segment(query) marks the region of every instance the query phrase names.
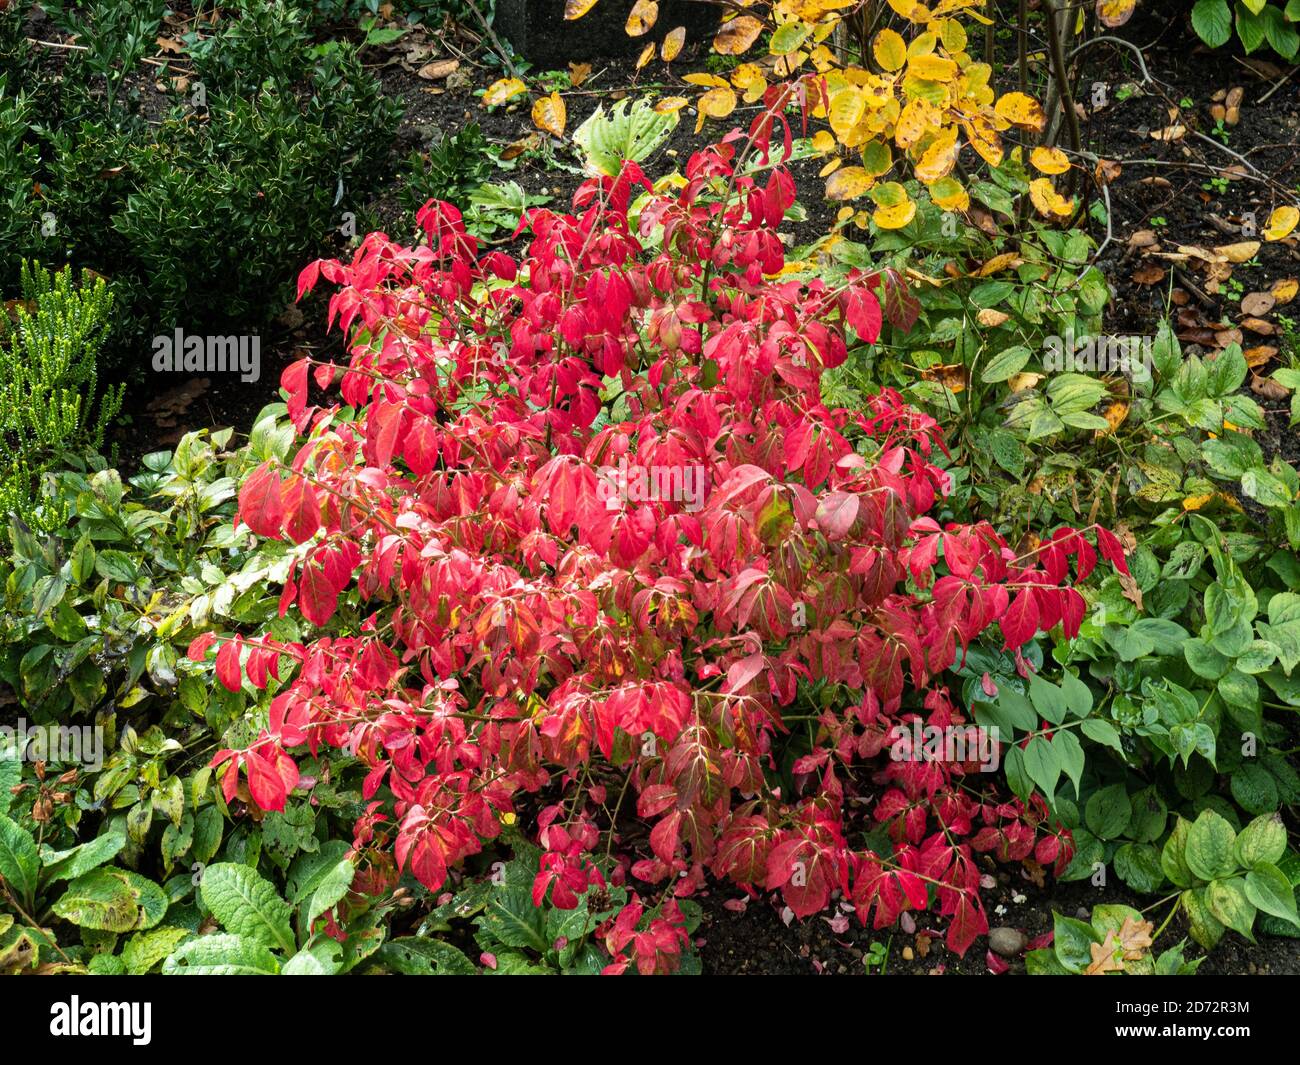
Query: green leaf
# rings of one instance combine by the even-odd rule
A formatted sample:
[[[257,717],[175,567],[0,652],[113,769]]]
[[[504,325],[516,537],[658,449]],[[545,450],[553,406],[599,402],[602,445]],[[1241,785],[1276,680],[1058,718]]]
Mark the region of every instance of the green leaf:
[[[74,879],[113,859],[126,846],[126,838],[119,827],[112,826],[96,838],[78,846],[61,852],[42,850],[42,861],[46,883],[62,879]]]
[[[1188,834],[1191,824],[1179,816],[1169,837],[1166,841],[1161,854],[1161,866],[1167,878],[1177,887],[1186,889],[1192,887],[1194,875],[1186,864],[1186,851]]]
[[[1287,842],[1287,832],[1279,814],[1273,813],[1255,818],[1239,834],[1235,843],[1235,854],[1240,866],[1250,869],[1261,863],[1275,865],[1281,861],[1286,852]]]
[[[614,177],[620,173],[625,162],[643,163],[671,136],[679,121],[678,112],[658,113],[648,99],[624,99],[614,104],[607,115],[602,104],[574,131],[573,139],[584,154],[589,172]]]
[[[1236,834],[1229,822],[1213,810],[1205,810],[1200,814],[1187,833],[1185,860],[1190,871],[1201,880],[1208,881],[1231,875],[1237,868],[1234,848]]]
[[[1180,897],[1180,902],[1189,921],[1189,930],[1193,939],[1207,951],[1214,949],[1224,933],[1224,925],[1209,911],[1205,887],[1184,891]]]
[[[472,975],[478,972],[477,967],[465,954],[450,944],[439,940],[411,937],[404,937],[383,944],[377,954],[378,960],[388,968],[402,975]]]
[[[1045,720],[1058,725],[1064,720],[1068,707],[1066,696],[1062,689],[1044,680],[1036,674],[1030,677],[1028,684],[1030,698],[1034,708]]]
[[[1125,754],[1121,740],[1118,732],[1110,721],[1099,718],[1085,720],[1081,726],[1082,733],[1093,741],[1112,748],[1122,756]]]
[[[112,868],[98,868],[73,880],[65,893],[53,906],[54,912],[64,919],[83,928],[120,933],[149,927],[162,919],[169,902],[159,886],[129,871]]]
[[[1030,349],[1024,346],[1015,346],[1002,351],[991,360],[981,372],[980,379],[985,383],[995,383],[1007,380],[1022,370],[1032,356]]]
[[[1272,776],[1260,765],[1247,762],[1239,767],[1230,777],[1230,789],[1233,797],[1242,808],[1252,815],[1267,815],[1278,809],[1279,797],[1277,786]]]
[[[1100,839],[1107,840],[1118,838],[1127,826],[1132,816],[1132,809],[1125,785],[1121,784],[1114,784],[1099,790],[1090,797],[1085,808],[1085,822],[1089,830]]]
[[[1164,882],[1165,876],[1161,866],[1161,854],[1155,847],[1148,844],[1129,843],[1119,847],[1114,857],[1115,869],[1120,878],[1133,890],[1145,894],[1154,894]]]
[[[1090,925],[1074,918],[1070,918],[1054,912],[1054,933],[1053,950],[1058,960],[1069,972],[1077,974],[1082,973],[1092,961],[1091,946],[1095,943],[1101,943],[1102,939]]]
[[[1061,688],[1069,711],[1079,718],[1086,718],[1091,712],[1093,705],[1093,695],[1087,684],[1066,670],[1061,683]]]
[[[1081,744],[1073,731],[1061,729],[1054,734],[1051,743],[1062,771],[1075,785],[1075,797],[1079,798],[1079,787],[1085,763],[1085,756]]]
[[[1249,901],[1261,911],[1290,922],[1300,928],[1300,916],[1297,911],[1294,889],[1285,875],[1274,865],[1261,861],[1245,877],[1245,894]]]
[[[1039,735],[1033,737],[1024,751],[1025,769],[1029,777],[1039,788],[1042,793],[1049,801],[1053,798],[1062,769],[1059,753],[1048,740]]]
[[[1217,879],[1210,882],[1206,889],[1206,905],[1216,920],[1254,942],[1252,930],[1257,909],[1248,897],[1245,877],[1234,877],[1229,879]]]
[[[272,885],[247,866],[235,863],[220,863],[209,866],[204,870],[200,886],[203,901],[226,931],[252,942],[279,948],[290,954],[294,953],[295,941],[289,924],[290,908],[279,896]]]
[[[187,929],[168,926],[164,926],[133,935],[123,948],[121,957],[127,971],[132,975],[141,975],[146,973],[173,953],[191,934]]]
[[[162,968],[163,975],[275,975],[279,973],[279,963],[263,943],[232,934],[216,934],[191,939],[166,959]]]
[[[0,815],[0,874],[14,889],[22,900],[30,904],[34,899],[40,865],[37,847],[33,837],[14,821],[4,815]]]

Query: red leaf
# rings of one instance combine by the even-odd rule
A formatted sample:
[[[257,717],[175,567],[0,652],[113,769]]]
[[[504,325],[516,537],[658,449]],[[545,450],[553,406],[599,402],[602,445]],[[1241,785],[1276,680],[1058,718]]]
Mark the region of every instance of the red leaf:
[[[304,617],[314,625],[323,626],[335,612],[339,592],[328,578],[321,566],[313,562],[305,563],[299,585],[299,607]]]
[[[279,539],[283,512],[280,479],[270,463],[266,463],[256,469],[246,480],[239,493],[239,517],[256,535],[273,539]]]
[[[312,487],[305,478],[296,475],[290,477],[282,486],[282,500],[284,512],[284,529],[292,541],[297,544],[309,540],[320,526],[320,504]]]
[[[1039,616],[1033,589],[1024,589],[1012,600],[999,622],[1008,649],[1014,649],[1022,646],[1037,633]]]
[[[237,637],[223,643],[217,654],[215,664],[215,671],[218,679],[229,691],[238,692],[242,685],[242,678],[240,664],[240,656],[242,641]]]

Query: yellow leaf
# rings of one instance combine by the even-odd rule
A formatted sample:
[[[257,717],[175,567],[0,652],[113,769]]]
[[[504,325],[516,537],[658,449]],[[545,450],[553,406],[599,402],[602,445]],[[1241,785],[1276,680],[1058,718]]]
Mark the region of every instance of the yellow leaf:
[[[696,129],[697,134],[702,128],[706,117],[718,119],[727,117],[735,108],[737,104],[737,99],[733,90],[729,87],[721,87],[712,89],[702,95],[697,103],[698,115]]]
[[[1286,279],[1275,282],[1271,289],[1271,294],[1275,297],[1277,304],[1282,305],[1290,303],[1300,292],[1300,283],[1295,279]]]
[[[915,166],[915,175],[923,184],[930,185],[949,175],[956,163],[960,148],[957,139],[957,131],[955,126],[944,127],[925,151],[921,159]]]
[[[1117,28],[1127,23],[1133,14],[1138,0],[1096,0],[1096,11],[1099,21],[1108,28]]]
[[[1057,219],[1069,218],[1073,214],[1074,208],[1073,200],[1066,201],[1055,189],[1050,178],[1045,177],[1033,180],[1030,184],[1030,198],[1036,209],[1046,217]]]
[[[570,79],[572,86],[576,88],[581,86],[590,76],[592,69],[591,63],[575,63],[571,62],[569,65]]]
[[[741,55],[753,45],[762,32],[763,24],[758,18],[748,15],[742,15],[724,24],[715,36],[713,43],[713,50],[724,55]]]
[[[885,28],[877,34],[873,44],[873,53],[877,61],[883,69],[890,72],[900,70],[905,64],[907,60],[907,47],[903,37],[894,30]]]
[[[917,0],[888,0],[889,6],[898,14],[915,23],[924,23],[929,21],[932,16],[928,8]]]
[[[940,82],[950,82],[957,76],[958,70],[957,64],[952,60],[931,54],[913,56],[908,60],[908,71],[909,75],[925,80]]]
[[[825,130],[818,130],[814,135],[811,141],[812,150],[819,155],[829,153],[835,149],[835,139],[829,131]]]
[[[1009,92],[999,98],[995,106],[995,113],[1010,125],[1033,132],[1041,132],[1045,124],[1045,115],[1040,104],[1030,96],[1019,92]]]
[[[526,84],[518,78],[503,78],[490,85],[484,93],[482,101],[485,106],[497,106],[526,91]]]
[[[1182,506],[1185,511],[1198,511],[1214,498],[1214,493],[1208,493],[1189,496],[1182,501]]]
[[[965,29],[957,19],[944,19],[941,24],[940,35],[944,48],[951,56],[967,51],[967,34]]]
[[[828,199],[839,201],[855,199],[866,193],[871,187],[873,179],[862,166],[841,167],[833,173],[827,183],[826,194]]]
[[[1108,424],[1108,428],[1104,430],[1098,430],[1098,436],[1113,434],[1126,419],[1130,410],[1128,402],[1116,401],[1110,404],[1102,414]]]
[[[1030,163],[1043,174],[1054,175],[1064,173],[1070,169],[1070,161],[1064,152],[1054,147],[1035,147],[1031,153]]]
[[[909,201],[889,207],[878,207],[872,216],[872,221],[881,229],[887,230],[900,229],[907,225],[914,217],[916,212],[916,205],[914,201]]]
[[[842,166],[843,160],[839,157],[834,157],[827,162],[818,173],[818,177],[826,177]]]
[[[532,120],[538,129],[558,138],[563,136],[567,121],[567,110],[563,99],[558,92],[553,92],[548,96],[542,97],[535,101],[532,108]]]
[[[982,115],[975,115],[961,123],[968,142],[983,159],[991,166],[996,167],[1001,164],[1004,154],[999,134],[990,121]]]
[[[664,62],[671,62],[679,55],[685,42],[686,32],[685,27],[677,27],[670,31],[664,38],[661,44],[660,55]]]
[[[1274,210],[1266,227],[1262,233],[1267,241],[1279,241],[1288,236],[1300,222],[1300,210],[1292,206],[1286,205]]]
[[[752,62],[742,62],[731,72],[731,84],[742,91],[747,89],[756,82],[761,82],[766,86],[766,79],[760,66]]]
[[[586,14],[595,4],[597,0],[566,0],[564,15],[565,20],[576,20]]]
[[[658,18],[659,8],[657,0],[637,0],[628,16],[625,28],[628,35],[634,37],[644,35],[652,28]]]
[[[691,73],[683,76],[682,80],[690,84],[696,85],[707,88],[723,88],[727,87],[729,83],[724,79],[716,75],[705,73]]]
[[[831,98],[828,118],[832,129],[841,140],[845,139],[862,118],[865,111],[865,102],[861,91],[856,86],[849,86],[836,93]]]
[[[663,114],[676,113],[689,104],[689,100],[685,97],[679,96],[666,97],[658,101],[653,105],[653,109],[656,113]]]
[[[810,59],[818,73],[824,73],[836,65],[834,53],[824,45],[818,45],[810,54]]]
[[[1022,263],[1023,259],[1016,252],[1005,252],[994,256],[979,267],[972,276],[981,277],[989,277],[1004,270]]]
[[[902,111],[895,126],[894,137],[896,143],[900,148],[908,149],[920,141],[931,129],[940,124],[941,120],[936,108],[926,99],[920,98],[909,101]]]
[[[645,46],[639,56],[636,65],[636,69],[640,70],[646,66],[654,57],[656,51],[656,47],[653,41]]]
[[[1232,244],[1215,247],[1214,251],[1232,263],[1239,264],[1248,262],[1259,252],[1261,245],[1259,241],[1245,241]]]

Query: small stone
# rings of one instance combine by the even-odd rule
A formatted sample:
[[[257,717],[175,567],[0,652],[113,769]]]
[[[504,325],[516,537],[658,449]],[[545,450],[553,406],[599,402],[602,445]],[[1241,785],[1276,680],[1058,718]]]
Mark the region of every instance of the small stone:
[[[1090,918],[1090,912],[1087,907],[1080,906],[1076,911],[1076,918],[1082,921],[1088,921]]]
[[[902,958],[907,961],[912,961],[914,958],[914,953],[911,947],[904,947],[902,951]]]
[[[1015,928],[1004,926],[992,928],[988,936],[990,948],[996,953],[1005,958],[1012,958],[1018,956],[1024,949],[1027,944],[1027,938]]]

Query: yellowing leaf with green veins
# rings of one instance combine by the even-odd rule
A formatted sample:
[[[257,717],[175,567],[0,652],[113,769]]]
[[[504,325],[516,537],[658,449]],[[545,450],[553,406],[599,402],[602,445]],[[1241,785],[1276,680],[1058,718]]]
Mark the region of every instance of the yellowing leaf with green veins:
[[[892,29],[885,28],[876,35],[873,45],[873,53],[881,68],[891,72],[899,70],[907,63],[907,46],[902,36]]]
[[[1040,146],[1033,149],[1030,160],[1032,165],[1043,174],[1056,175],[1067,172],[1071,165],[1069,159],[1063,151],[1057,148]]]
[[[657,0],[637,0],[628,16],[625,28],[628,35],[634,37],[643,35],[649,31],[656,22],[659,12],[659,6]]]
[[[828,199],[836,201],[844,201],[858,198],[863,195],[870,189],[874,179],[862,167],[855,166],[840,168],[833,173],[827,183],[826,194]]]
[[[893,167],[893,159],[892,152],[888,144],[882,141],[872,141],[863,146],[862,152],[863,166],[871,176],[878,177],[888,172]]]
[[[741,55],[751,47],[762,33],[763,25],[759,19],[750,15],[742,15],[722,25],[714,37],[713,50],[724,55]]]
[[[1043,177],[1030,182],[1030,195],[1031,201],[1040,214],[1052,219],[1067,219],[1073,214],[1074,208],[1073,200],[1068,201],[1057,192],[1050,178]]]
[[[549,96],[540,98],[533,104],[531,116],[535,126],[542,131],[559,138],[563,136],[567,121],[567,109],[564,101],[558,92],[552,92]]]
[[[998,99],[994,107],[996,115],[1012,126],[1032,132],[1041,132],[1045,125],[1045,115],[1040,104],[1030,96],[1019,92],[1008,92]]]
[[[932,200],[940,208],[947,211],[966,211],[970,205],[969,195],[963,186],[955,178],[947,177],[929,186],[929,192]]]
[[[856,87],[850,86],[841,90],[831,97],[828,119],[832,129],[841,140],[845,139],[861,120],[865,112],[865,102],[862,92]]]
[[[526,92],[527,87],[523,81],[517,78],[503,78],[491,84],[484,93],[482,101],[485,106],[498,106],[508,101],[519,94]]]
[[[782,25],[773,33],[769,46],[770,53],[774,55],[785,56],[797,51],[813,30],[811,25],[801,22],[787,22]]]
[[[1278,241],[1288,237],[1300,222],[1300,210],[1292,206],[1286,205],[1273,210],[1267,225],[1263,231],[1263,235],[1267,241]]]

